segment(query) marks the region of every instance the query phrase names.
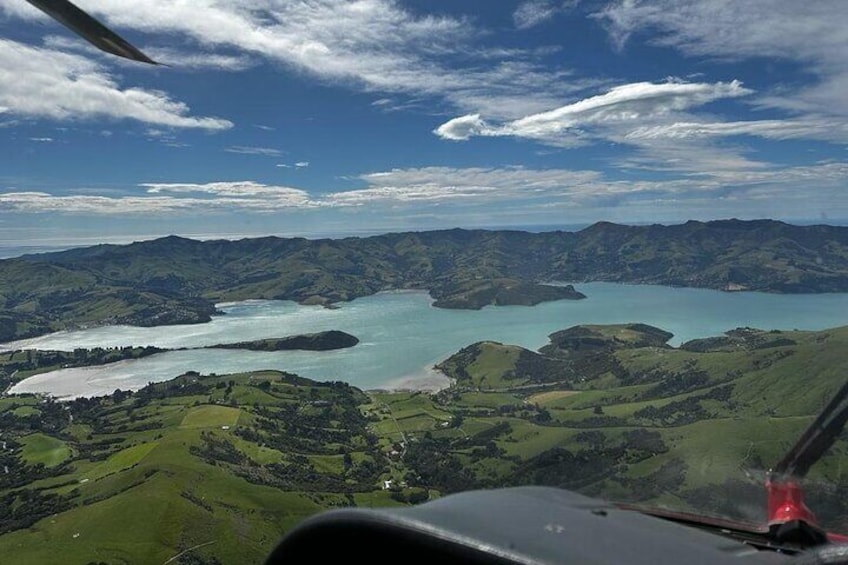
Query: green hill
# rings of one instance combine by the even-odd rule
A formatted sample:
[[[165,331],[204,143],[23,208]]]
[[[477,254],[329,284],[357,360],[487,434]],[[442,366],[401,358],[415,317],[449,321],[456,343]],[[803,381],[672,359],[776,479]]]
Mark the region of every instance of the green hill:
[[[579,326],[551,334],[551,343],[538,352],[491,342],[470,345],[440,365],[456,382],[436,394],[416,392],[362,392],[343,383],[320,383],[276,371],[220,376],[189,374],[130,393],[117,391],[109,397],[60,403],[33,396],[0,397],[0,467],[10,471],[0,475],[0,552],[14,563],[99,562],[258,563],[283,533],[307,516],[326,508],[415,503],[460,490],[532,484],[552,485],[610,499],[652,504],[752,520],[763,519],[765,471],[782,455],[845,380],[848,373],[848,327],[816,332],[769,332],[745,328],[675,348],[666,345],[667,332],[641,324]],[[807,484],[808,502],[826,527],[848,532],[847,445],[843,439],[814,469]]]
[[[642,324],[607,326],[580,326],[551,334],[551,343],[537,352],[485,341],[465,348],[439,365],[456,383],[432,398],[432,406],[451,416],[451,427],[440,428],[442,416],[430,419],[430,430],[410,452],[425,485],[447,492],[474,486],[493,487],[544,483],[607,498],[657,504],[754,520],[763,519],[762,481],[766,471],[784,453],[848,377],[848,327],[818,332],[770,332],[743,328],[724,336],[672,348],[664,344],[671,334]],[[808,488],[813,506],[828,525],[848,531],[848,507],[842,494],[848,479],[843,470],[847,445],[842,440],[816,468]],[[452,474],[439,473],[441,467],[454,469]],[[726,345],[742,340],[747,346]]]
[[[6,445],[0,454],[0,466],[10,470],[0,476],[0,547],[5,563],[113,563],[164,562],[182,551],[200,544],[191,562],[258,563],[282,533],[308,515],[327,507],[396,503],[379,486],[386,463],[360,408],[369,398],[344,383],[317,383],[278,371],[219,377],[185,376],[132,393],[117,392],[108,398],[59,403],[28,396],[3,398],[0,404],[0,428]],[[22,407],[38,407],[37,419],[21,411]]]
[[[539,284],[545,281],[608,281],[778,292],[843,292],[848,290],[848,227],[795,226],[779,222],[726,220],[705,223],[692,221],[676,226],[625,226],[601,222],[579,232],[530,233],[515,231],[456,230],[389,234],[365,238],[307,240],[268,237],[235,241],[195,241],[174,236],[122,246],[105,245],[0,261],[0,342],[80,325],[121,323],[145,326],[208,321],[215,313],[214,302],[250,299],[286,299],[313,304],[332,304],[390,289],[428,289],[438,307],[467,308],[511,304],[532,305],[542,301],[584,297],[572,289]]]

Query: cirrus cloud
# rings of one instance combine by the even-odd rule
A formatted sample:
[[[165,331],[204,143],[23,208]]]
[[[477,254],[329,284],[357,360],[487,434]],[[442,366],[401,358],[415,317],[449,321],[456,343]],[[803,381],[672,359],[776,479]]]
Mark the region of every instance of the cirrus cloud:
[[[234,51],[246,59],[221,59],[218,63],[231,67],[259,57],[331,82],[341,83],[360,90],[403,96],[436,98],[462,111],[478,110],[507,119],[555,105],[566,94],[600,82],[596,79],[576,79],[568,71],[539,64],[534,50],[506,49],[482,45],[479,40],[485,33],[469,18],[415,14],[394,0],[314,0],[306,2],[198,0],[194,2],[151,0],[141,3],[89,0],[84,7],[116,28],[166,35],[204,52]],[[20,0],[0,0],[0,9],[10,16],[31,19],[45,17],[40,12],[19,6]]]
[[[549,20],[555,15],[557,8],[548,0],[527,0],[519,5],[513,14],[513,19],[515,24],[518,29],[528,29]]]
[[[818,82],[763,95],[759,101],[766,106],[801,112],[815,111],[835,114],[844,118],[848,115],[848,98],[845,93],[848,82],[848,25],[848,4],[842,0],[819,0],[815,2],[799,2],[795,0],[748,0],[744,2],[729,2],[725,0],[616,0],[597,12],[594,16],[606,25],[614,45],[623,50],[628,41],[641,40],[640,32],[652,32],[651,43],[675,48],[690,56],[734,60],[772,58],[803,63],[807,71],[818,78]]]
[[[225,152],[239,154],[272,157],[278,157],[285,153],[281,150],[273,148],[250,146],[231,146],[224,149]]]

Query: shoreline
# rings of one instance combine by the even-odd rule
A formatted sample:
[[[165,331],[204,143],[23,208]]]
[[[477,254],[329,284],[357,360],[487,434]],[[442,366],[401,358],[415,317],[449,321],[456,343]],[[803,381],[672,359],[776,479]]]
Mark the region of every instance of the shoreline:
[[[450,386],[450,381],[431,366],[473,342],[489,340],[518,345],[534,351],[545,345],[550,334],[572,325],[624,323],[637,320],[674,332],[676,342],[721,335],[732,328],[745,326],[786,330],[818,330],[845,325],[844,307],[848,305],[848,293],[832,296],[780,297],[763,293],[726,293],[714,290],[669,288],[661,285],[633,285],[617,283],[595,283],[590,294],[606,298],[596,306],[573,302],[541,308],[485,308],[479,312],[453,311],[435,314],[422,290],[380,291],[387,297],[404,295],[422,297],[368,302],[368,308],[350,309],[350,317],[329,316],[307,307],[303,319],[293,318],[291,329],[286,325],[292,312],[300,316],[300,309],[281,308],[265,315],[263,308],[245,311],[232,327],[223,325],[195,334],[185,334],[185,326],[128,332],[125,337],[118,326],[77,337],[60,331],[58,339],[17,344],[29,349],[62,350],[98,343],[98,348],[108,348],[116,343],[149,343],[147,336],[165,334],[159,347],[168,347],[167,359],[155,355],[123,363],[139,363],[133,367],[92,365],[44,372],[15,384],[10,393],[51,393],[57,397],[110,395],[115,389],[136,390],[151,381],[165,381],[192,369],[205,374],[232,374],[266,368],[281,368],[317,381],[344,381],[363,390],[414,390],[437,391]],[[331,352],[259,352],[210,349],[198,354],[198,348],[231,340],[282,334],[280,328],[296,332],[314,332],[313,326],[346,329],[358,327],[365,333],[361,347]],[[377,324],[403,324],[398,329],[370,331]],[[265,329],[247,331],[255,316]],[[701,316],[705,304],[713,306]],[[667,310],[657,311],[658,304]]]
[[[455,381],[433,366],[427,366],[417,372],[405,375],[392,380],[385,386],[365,390],[365,392],[425,392],[434,393],[448,388],[453,385]]]
[[[212,323],[214,319],[229,314],[223,309],[246,305],[254,305],[263,303],[288,302],[300,306],[313,307],[330,310],[340,309],[360,299],[384,295],[423,294],[430,298],[430,307],[455,311],[477,311],[481,308],[462,307],[452,308],[434,305],[438,300],[433,298],[430,290],[421,288],[386,289],[340,301],[323,304],[309,304],[292,299],[279,299],[251,298],[240,300],[215,302],[212,306],[217,310],[208,320],[166,323],[149,325],[138,325],[123,323],[114,323],[114,320],[103,320],[78,324],[70,324],[60,329],[36,335],[4,342],[0,342],[0,354],[20,350],[41,348],[28,346],[28,342],[33,342],[47,337],[109,327],[118,328],[136,329],[179,326],[183,327],[200,326]],[[567,281],[544,279],[534,283],[539,285],[553,287],[575,286],[580,285],[598,283],[625,286],[712,291],[729,294],[800,296],[846,295],[848,291],[789,292],[765,289],[753,289],[739,285],[732,287],[728,284],[716,285],[685,285],[664,283],[646,280],[623,281],[587,278],[587,279]],[[546,303],[570,300],[569,298],[547,299],[535,304],[487,304],[482,308],[519,306],[531,308]],[[592,298],[588,294],[583,298]]]
[[[417,372],[408,374],[394,379],[382,387],[368,388],[360,388],[350,382],[346,383],[366,393],[379,392],[393,393],[410,392],[418,392],[435,393],[448,388],[456,382],[433,366],[427,366]],[[57,401],[70,401],[80,398],[102,398],[110,396],[115,391],[90,394],[58,394],[39,391],[27,391],[15,392],[14,389],[25,382],[53,372],[53,371],[30,376],[20,381],[10,384],[5,391],[0,392],[0,397],[5,397],[31,395],[53,399]],[[91,370],[105,365],[95,365],[90,366],[59,369],[83,378],[82,382],[88,383],[84,373]],[[125,392],[136,392],[151,384],[157,384],[181,377],[186,373],[161,381],[151,382],[139,387],[129,387],[125,389],[119,389]],[[128,360],[113,362],[118,365]],[[216,374],[218,378],[229,374]],[[313,379],[316,382],[333,382]],[[258,373],[264,370],[257,370],[250,373]],[[209,377],[213,375],[199,375]],[[280,369],[268,369],[278,371]]]

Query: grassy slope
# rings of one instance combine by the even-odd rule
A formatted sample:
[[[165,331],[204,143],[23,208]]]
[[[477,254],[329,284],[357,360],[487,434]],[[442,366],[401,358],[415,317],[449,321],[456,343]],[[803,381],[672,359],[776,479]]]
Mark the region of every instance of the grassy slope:
[[[272,487],[248,481],[236,474],[235,467],[192,453],[192,448],[203,447],[205,434],[213,435],[259,465],[275,463],[296,453],[284,453],[236,436],[238,429],[251,426],[257,391],[265,395],[265,407],[311,404],[316,402],[332,404],[335,397],[353,401],[352,409],[358,413],[355,402],[366,400],[362,394],[324,387],[312,387],[310,380],[289,380],[281,373],[265,372],[208,379],[204,382],[209,389],[200,394],[155,399],[141,407],[132,408],[132,418],[127,417],[133,398],[116,403],[105,400],[92,435],[81,435],[80,423],[54,431],[53,437],[38,433],[22,437],[19,456],[30,464],[44,461],[61,446],[66,450],[64,437],[84,454],[74,458],[59,476],[41,479],[27,486],[46,494],[65,494],[73,507],[69,510],[40,520],[30,528],[0,535],[0,554],[15,556],[9,563],[105,562],[110,563],[163,562],[193,545],[215,542],[196,550],[198,556],[214,556],[223,563],[259,563],[280,535],[306,516],[329,506],[350,504],[342,493]],[[344,472],[341,455],[310,455],[316,473],[341,477]],[[357,496],[361,504],[393,504],[374,479]],[[237,407],[214,404],[216,396],[238,405],[236,398],[249,398],[252,403]],[[366,457],[367,445],[353,437],[362,446],[349,448],[360,462]],[[273,382],[267,393],[255,387],[265,379]],[[0,405],[0,410],[17,411],[13,403]]]
[[[41,464],[47,467],[54,467],[62,463],[71,456],[71,451],[66,443],[58,439],[40,433],[36,433],[23,437],[20,441],[23,446],[21,450],[20,456],[30,464]],[[28,417],[29,413],[22,414],[16,409],[16,416]]]
[[[332,506],[398,504],[380,486],[386,478],[407,486],[394,495],[401,500],[419,491],[432,497],[459,489],[537,483],[577,489],[589,494],[719,512],[755,520],[762,516],[761,476],[799,434],[848,375],[848,327],[819,332],[780,332],[788,345],[760,349],[696,352],[652,346],[630,349],[627,344],[605,352],[617,360],[615,374],[602,374],[589,381],[542,378],[529,382],[501,379],[496,383],[513,389],[492,391],[480,386],[514,370],[521,357],[509,347],[488,343],[461,358],[469,380],[437,394],[374,392],[367,397],[354,389],[338,389],[274,372],[180,380],[155,386],[162,394],[128,412],[135,399],[105,400],[97,418],[62,421],[51,432],[21,434],[23,444],[65,445],[71,450],[59,476],[39,478],[27,487],[67,496],[73,508],[41,519],[30,528],[0,535],[0,555],[14,555],[14,563],[88,562],[162,562],[192,546],[214,542],[191,553],[226,563],[258,562],[280,535],[304,517]],[[814,472],[811,502],[827,526],[844,529],[848,522],[841,498],[821,485],[845,484],[846,444],[842,441]],[[261,440],[239,435],[241,430],[261,430],[262,419],[272,413],[294,425],[326,412],[319,429],[360,429],[345,439],[329,434],[316,444],[274,444],[272,435]],[[245,480],[244,470],[274,468],[306,471],[304,484],[262,484]],[[52,409],[24,397],[17,403],[0,400],[0,418],[25,408],[42,410],[48,422]],[[211,438],[233,447],[212,459],[197,452]],[[344,478],[357,492],[314,488],[321,480]],[[317,432],[309,426],[279,434],[288,442]],[[592,327],[593,335],[622,336],[620,327]],[[253,462],[236,465],[226,461],[234,453]],[[366,425],[350,419],[354,413],[367,416]],[[716,485],[717,500],[704,492]],[[543,371],[554,365],[536,364]]]
[[[600,374],[595,380],[581,381],[578,362],[572,382],[519,387],[508,393],[487,391],[485,384],[493,374],[503,375],[515,370],[515,358],[506,354],[510,347],[487,342],[468,347],[445,363],[456,373],[464,372],[465,378],[433,398],[433,406],[463,418],[460,425],[444,429],[433,419],[430,436],[439,442],[429,454],[450,451],[486,487],[540,482],[584,490],[592,494],[722,512],[751,519],[761,518],[762,504],[761,481],[768,466],[773,465],[844,382],[848,371],[848,327],[818,332],[780,332],[779,337],[795,345],[700,353],[652,346],[606,352],[617,361],[616,374]],[[656,432],[664,445],[656,452],[627,449],[606,463],[597,455],[625,440],[628,433],[640,429]],[[812,471],[814,485],[848,483],[844,472],[846,445],[841,440],[833,453]],[[729,508],[721,501],[705,501],[701,488],[721,484],[716,493],[742,491],[737,500],[752,498],[752,503]],[[586,460],[573,468],[545,459],[560,448]],[[829,525],[848,529],[848,509],[827,510],[823,516]],[[668,479],[656,474],[665,463],[674,467],[681,462],[683,470]],[[623,338],[620,326],[591,328],[609,337]],[[813,497],[820,502],[834,495],[815,487]],[[491,438],[485,432],[506,423],[510,426]],[[590,444],[586,434],[596,434],[602,444]],[[481,452],[492,440],[499,452]],[[659,490],[645,487],[639,480],[645,478]],[[399,420],[401,431],[416,433]],[[659,415],[650,416],[649,408],[660,409]],[[588,474],[585,481],[576,481],[581,472]]]

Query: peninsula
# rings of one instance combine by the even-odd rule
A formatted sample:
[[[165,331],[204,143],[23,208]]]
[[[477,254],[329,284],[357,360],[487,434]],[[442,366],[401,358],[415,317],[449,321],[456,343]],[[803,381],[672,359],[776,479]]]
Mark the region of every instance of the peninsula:
[[[454,230],[389,234],[364,238],[306,240],[270,237],[238,240],[196,241],[173,236],[125,245],[103,245],[0,261],[0,343],[88,325],[121,324],[152,326],[208,322],[217,313],[216,302],[252,299],[275,299],[330,305],[386,290],[427,289],[436,307],[473,309],[491,305],[532,305],[543,301],[585,298],[573,288],[546,286],[545,281],[589,282],[598,281],[789,293],[848,292],[848,227],[796,226],[772,220],[745,221],[726,220],[675,225],[629,226],[600,222],[578,232],[531,233],[518,231]]]
[[[229,349],[244,349],[254,351],[279,351],[292,350],[325,351],[348,348],[358,344],[360,339],[350,334],[336,330],[278,338],[272,338],[210,346],[210,348]]]

